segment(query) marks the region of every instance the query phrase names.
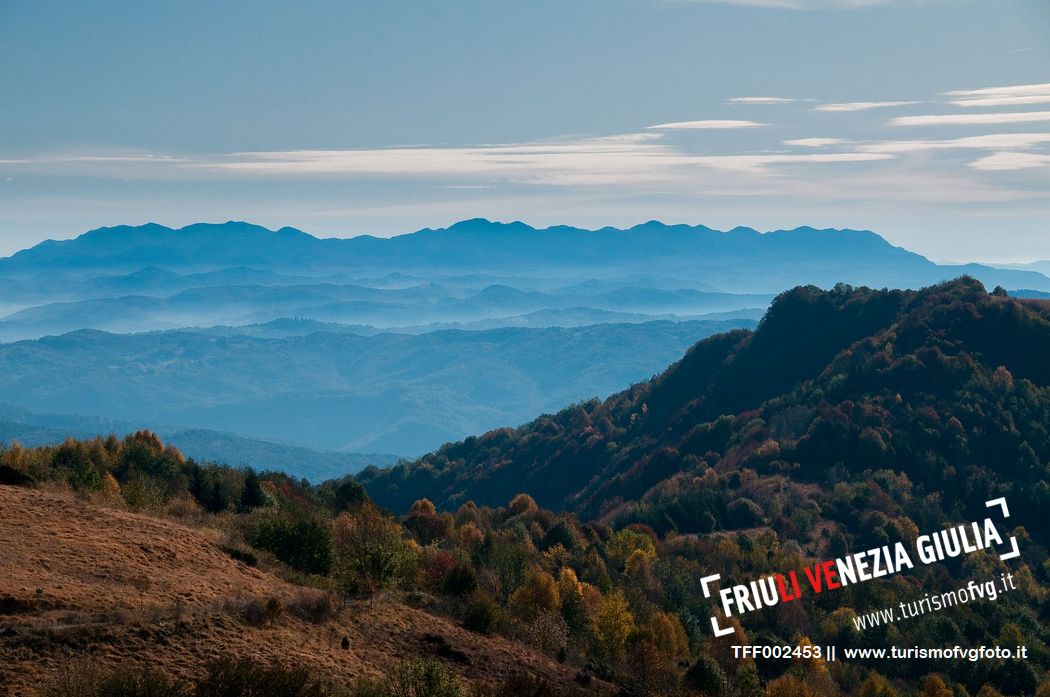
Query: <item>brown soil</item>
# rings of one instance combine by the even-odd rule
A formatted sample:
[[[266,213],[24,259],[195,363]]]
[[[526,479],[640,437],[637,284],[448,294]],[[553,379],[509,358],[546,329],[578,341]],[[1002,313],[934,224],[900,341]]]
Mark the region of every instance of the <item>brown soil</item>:
[[[350,603],[334,619],[318,626],[285,614],[266,627],[249,626],[223,606],[232,600],[281,598],[286,604],[300,592],[297,586],[235,560],[220,549],[218,532],[188,527],[177,522],[92,505],[63,494],[0,485],[0,694],[33,695],[35,686],[72,660],[154,667],[185,678],[197,674],[208,660],[225,655],[301,664],[348,684],[360,676],[379,677],[402,659],[424,656],[442,657],[466,680],[495,683],[525,670],[554,684],[569,685],[578,671],[509,639],[472,634],[452,621],[390,600]],[[595,680],[590,690],[597,694],[610,692],[608,685]],[[343,636],[349,638],[350,650],[340,648]]]

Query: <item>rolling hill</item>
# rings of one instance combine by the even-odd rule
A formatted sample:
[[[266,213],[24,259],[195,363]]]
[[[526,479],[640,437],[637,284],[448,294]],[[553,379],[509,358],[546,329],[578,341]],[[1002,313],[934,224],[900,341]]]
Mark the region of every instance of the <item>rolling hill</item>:
[[[496,426],[520,424],[535,414],[582,399],[609,394],[625,384],[651,376],[699,338],[734,327],[754,325],[750,319],[622,324],[540,329],[509,328],[480,331],[440,331],[414,335],[385,333],[365,337],[350,333],[318,332],[271,337],[188,330],[122,335],[86,330],[36,340],[0,345],[0,389],[4,400],[30,412],[73,413],[162,429],[168,436],[189,429],[204,429],[317,449],[418,455],[452,440]],[[237,447],[225,457],[239,457]]]

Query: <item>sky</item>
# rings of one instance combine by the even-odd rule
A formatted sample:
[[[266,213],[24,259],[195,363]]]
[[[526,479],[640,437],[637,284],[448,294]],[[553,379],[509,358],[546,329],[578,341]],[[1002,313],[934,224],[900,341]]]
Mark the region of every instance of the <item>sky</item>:
[[[1050,258],[1050,1],[1037,0],[413,0],[180,2],[0,0],[0,256],[50,238],[68,238],[99,226],[156,222],[176,227],[199,221],[247,220],[273,228],[289,225],[320,236],[391,235],[476,217],[545,225],[626,226],[652,219],[727,229],[740,225],[766,230],[805,226],[867,229],[938,261],[1023,262]]]

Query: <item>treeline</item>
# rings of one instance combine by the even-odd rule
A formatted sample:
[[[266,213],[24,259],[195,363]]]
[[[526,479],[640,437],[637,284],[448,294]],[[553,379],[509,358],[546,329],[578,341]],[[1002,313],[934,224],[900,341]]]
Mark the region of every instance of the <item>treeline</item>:
[[[958,695],[1032,695],[1040,688],[1050,661],[1047,645],[1047,594],[1028,567],[1014,568],[1021,589],[1015,594],[859,634],[851,621],[856,614],[911,599],[917,588],[934,588],[1005,568],[995,555],[983,554],[918,572],[888,583],[865,583],[751,614],[736,635],[716,640],[710,634],[711,603],[703,595],[700,578],[718,571],[727,583],[768,574],[771,570],[800,569],[816,555],[858,550],[872,541],[903,539],[944,514],[935,497],[919,496],[908,477],[888,469],[875,471],[864,481],[841,481],[824,491],[743,465],[731,471],[699,463],[702,474],[688,485],[709,494],[680,498],[682,509],[711,517],[711,533],[698,535],[642,522],[651,510],[643,503],[617,521],[589,522],[540,508],[532,497],[520,493],[496,508],[466,503],[442,512],[426,499],[416,500],[404,516],[392,516],[375,505],[351,478],[315,486],[281,475],[193,462],[146,431],[130,435],[36,448],[6,447],[0,454],[0,478],[9,483],[65,487],[103,503],[215,525],[226,532],[227,552],[248,564],[273,564],[288,577],[347,596],[372,598],[389,593],[412,605],[455,618],[475,633],[506,635],[578,668],[582,683],[592,676],[613,680],[632,695],[702,695],[730,697],[858,694],[889,697],[917,694]],[[901,661],[877,665],[736,659],[732,644],[938,645],[958,642],[1029,646],[1030,660],[928,663]],[[868,511],[856,525],[846,525],[851,512]]]

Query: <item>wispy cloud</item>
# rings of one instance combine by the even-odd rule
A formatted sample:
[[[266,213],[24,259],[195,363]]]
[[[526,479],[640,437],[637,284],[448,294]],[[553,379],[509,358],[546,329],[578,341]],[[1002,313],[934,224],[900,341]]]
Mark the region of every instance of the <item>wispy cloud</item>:
[[[814,110],[824,112],[854,112],[880,108],[885,108],[912,105],[920,103],[916,101],[875,101],[873,102],[864,102],[832,103],[824,104],[814,107]]]
[[[837,138],[831,138],[814,137],[789,140],[782,141],[784,145],[816,148],[843,144],[849,141]]]
[[[859,151],[827,154],[795,153],[732,154],[720,155],[687,153],[658,140],[612,137],[559,142],[530,143],[459,148],[407,148],[352,150],[310,150],[236,153],[220,161],[195,164],[191,167],[244,174],[265,175],[352,175],[426,177],[483,176],[521,183],[536,183],[556,185],[595,185],[647,182],[673,182],[690,177],[689,171],[713,170],[762,175],[776,165],[863,162],[891,159],[891,154]]]
[[[1007,134],[990,134],[949,139],[929,140],[891,140],[872,143],[859,144],[854,147],[860,151],[896,154],[929,150],[952,149],[975,149],[1008,150],[1028,148],[1045,143],[1050,143],[1050,133],[1011,133]]]
[[[756,104],[767,105],[792,103],[798,101],[794,98],[772,97],[736,97],[726,101],[731,104]]]
[[[951,98],[952,105],[964,107],[985,107],[1041,104],[1050,103],[1050,83],[1018,85],[969,90],[951,91],[944,94]]]
[[[1030,112],[968,114],[941,114],[898,117],[890,120],[890,125],[897,126],[930,126],[953,125],[974,125],[1022,123],[1050,121],[1050,111],[1036,111]]]
[[[1009,152],[998,152],[971,162],[969,166],[976,169],[990,171],[999,171],[1018,170],[1045,167],[1050,167],[1050,155],[1031,153]]]
[[[672,122],[648,126],[649,129],[666,129],[670,130],[693,129],[732,129],[749,128],[765,126],[766,124],[748,120],[693,120],[695,121]]]

